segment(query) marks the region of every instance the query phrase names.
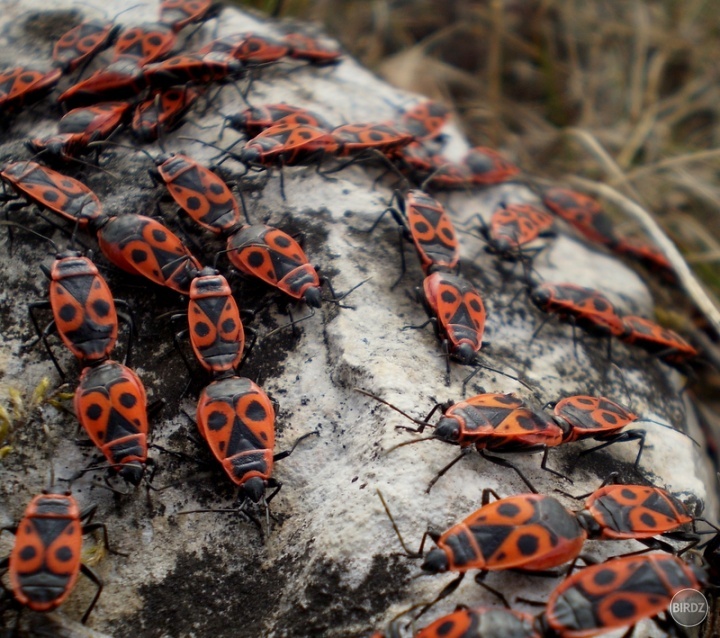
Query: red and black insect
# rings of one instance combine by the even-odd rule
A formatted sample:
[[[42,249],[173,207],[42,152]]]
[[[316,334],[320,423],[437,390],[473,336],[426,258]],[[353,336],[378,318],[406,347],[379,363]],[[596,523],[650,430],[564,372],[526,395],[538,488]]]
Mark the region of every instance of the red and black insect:
[[[434,272],[425,278],[422,291],[418,290],[418,296],[423,303],[429,317],[428,322],[419,326],[408,326],[408,328],[422,328],[432,323],[446,358],[446,383],[449,384],[451,358],[463,364],[475,366],[475,370],[463,380],[463,390],[480,369],[485,369],[502,374],[530,388],[519,378],[481,363],[478,353],[482,346],[486,314],[482,298],[475,288],[465,279],[448,273]]]
[[[146,23],[130,27],[121,32],[115,44],[113,62],[123,59],[133,61],[140,67],[165,57],[172,51],[177,39],[175,31],[167,25],[159,23]]]
[[[459,572],[459,576],[445,587],[433,602],[423,607],[420,616],[439,600],[451,594],[460,584],[468,571],[479,570],[475,580],[506,603],[504,596],[482,582],[487,572],[512,569],[521,571],[542,572],[575,559],[580,555],[587,535],[573,514],[554,498],[534,493],[509,497],[490,502],[490,495],[498,497],[492,490],[484,489],[482,495],[481,508],[441,534],[426,531],[417,552],[409,552],[398,534],[401,543],[410,557],[423,558],[421,569],[430,573]],[[423,556],[424,543],[429,536],[437,546]],[[386,511],[391,515],[383,500]]]
[[[638,316],[626,316],[621,320],[624,330],[619,336],[623,342],[634,345],[659,358],[668,365],[682,367],[699,354],[695,348],[675,332],[649,320]]]
[[[93,262],[76,251],[66,251],[58,255],[51,270],[43,269],[50,280],[49,301],[34,302],[29,308],[31,318],[37,332],[45,342],[49,353],[59,371],[59,365],[45,339],[50,330],[56,330],[66,347],[85,365],[94,365],[108,358],[116,343],[118,334],[118,317],[113,297],[109,287]],[[42,308],[52,308],[53,320],[43,332],[40,328],[33,311]]]
[[[525,613],[499,607],[482,607],[470,608],[461,605],[456,608],[454,612],[440,618],[417,633],[414,638],[543,638],[534,626],[534,617]],[[385,638],[397,638],[391,631]]]
[[[250,107],[237,114],[226,116],[223,125],[248,134],[254,136],[282,121],[298,125],[303,125],[328,131],[334,128],[323,117],[309,110],[287,104],[281,103],[279,104],[268,104],[257,107]]]
[[[604,397],[578,395],[565,398],[554,404],[548,404],[554,409],[554,419],[563,430],[563,443],[592,439],[604,442],[599,445],[583,451],[582,455],[601,449],[618,442],[635,440],[639,442],[638,453],[634,463],[637,468],[643,451],[646,432],[640,429],[624,431],[625,427],[637,421],[639,417],[623,406]]]
[[[192,280],[202,268],[200,264],[178,237],[157,220],[141,215],[127,214],[117,217],[105,217],[92,227],[98,233],[98,243],[104,255],[116,266],[128,272],[145,277],[162,286],[168,287],[183,294],[187,294]]]
[[[554,409],[555,419],[564,429],[566,433],[564,437],[565,443],[608,434],[613,434],[630,424],[637,421],[638,417],[628,409],[604,397],[578,395],[565,398],[555,404],[548,404]]]
[[[316,268],[311,264],[297,241],[279,229],[263,225],[247,225],[242,227],[228,237],[227,244],[228,257],[233,265],[243,273],[256,277],[277,288],[292,298],[298,300],[304,300],[310,307],[320,307],[322,282]]]
[[[334,135],[318,128],[286,122],[279,122],[248,141],[239,154],[229,154],[234,158],[247,166],[255,166],[264,167],[282,165],[292,166],[318,162],[327,155],[335,154],[339,147]]]
[[[203,85],[214,83],[232,82],[242,77],[245,72],[245,66],[240,61],[229,59],[224,55],[217,53],[195,54],[189,53],[170,58],[161,62],[146,65],[142,71],[143,81],[152,89],[163,89],[191,84],[196,85]]]
[[[501,154],[494,150],[486,147],[473,147],[462,160],[462,166],[468,169],[470,176],[470,180],[473,185],[490,185],[504,182],[521,172],[519,168],[504,158]]]
[[[637,416],[627,408],[605,397],[597,396],[578,395],[565,398],[556,403],[548,403],[547,406],[554,408],[554,420],[563,429],[562,443],[568,443],[581,440],[593,439],[601,442],[600,445],[584,450],[581,456],[619,442],[638,441],[639,445],[638,453],[634,462],[636,469],[639,464],[645,443],[646,431],[642,429],[623,430],[640,420],[649,421]],[[651,421],[659,426],[668,428],[675,431],[670,425],[655,421]]]
[[[588,532],[589,538],[606,540],[631,539],[642,540],[661,535],[680,540],[689,540],[691,544],[686,547],[683,552],[697,544],[699,537],[695,534],[687,534],[676,531],[681,527],[696,521],[684,504],[665,490],[653,486],[641,485],[606,485],[593,492],[586,501],[584,509],[575,513],[579,522]]]
[[[503,183],[520,172],[519,168],[507,160],[495,150],[484,147],[474,147],[459,163],[453,162],[441,157],[433,157],[435,171],[427,177],[425,184],[440,189],[467,189],[476,186],[482,186]]]
[[[434,325],[436,333],[448,358],[448,372],[449,370],[449,357],[468,365],[475,362],[477,353],[481,348],[486,317],[486,313],[482,298],[475,288],[463,278],[446,273],[435,272],[426,277],[423,284],[423,297],[430,320]]]
[[[441,203],[419,190],[411,190],[402,195],[396,192],[390,205],[375,222],[368,232],[372,232],[385,214],[390,212],[401,228],[401,236],[414,243],[423,271],[427,275],[437,271],[449,271],[455,269],[459,261],[459,244],[455,230],[448,214]],[[405,258],[401,242],[402,273],[401,278],[405,271]],[[398,204],[398,208],[391,206],[395,200]]]
[[[205,267],[192,282],[189,294],[190,299],[187,313],[190,339],[193,350],[198,360],[205,369],[216,375],[226,373],[236,368],[242,360],[245,341],[244,331],[238,307],[227,280],[214,269]]]
[[[665,255],[655,246],[649,242],[636,239],[623,238],[618,240],[617,244],[612,247],[614,251],[634,261],[638,262],[650,272],[659,275],[662,279],[671,284],[677,284],[678,280],[671,263]]]
[[[61,68],[64,74],[71,73],[85,63],[89,61],[101,51],[114,43],[121,29],[121,25],[116,25],[111,21],[89,20],[74,27],[61,36],[54,45],[52,57],[55,65]]]
[[[482,225],[480,230],[485,237],[488,251],[506,258],[515,259],[525,257],[528,251],[523,248],[540,237],[550,235],[552,231],[553,219],[551,215],[530,204],[501,204],[492,214],[489,225]]]
[[[634,625],[641,620],[655,617],[668,609],[674,596],[684,589],[702,590],[706,580],[705,575],[673,555],[662,553],[613,559],[578,571],[567,578],[551,593],[540,624],[547,634],[564,638],[587,638],[604,634],[615,629]]]
[[[543,203],[550,210],[563,219],[586,238],[591,241],[608,246],[615,246],[618,242],[613,223],[596,200],[588,196],[569,189],[555,187],[546,189],[542,193]]]
[[[60,69],[53,69],[49,71],[41,71],[23,67],[16,67],[11,69],[0,70],[0,112],[7,114],[15,113],[24,106],[35,102],[50,93],[57,84],[63,73]]]
[[[292,58],[306,61],[317,66],[322,66],[336,64],[342,56],[342,52],[335,49],[331,49],[323,46],[317,39],[297,33],[288,33],[282,38],[283,43],[289,47],[288,55]]]
[[[92,441],[111,465],[106,478],[115,473],[128,482],[136,486],[140,483],[148,463],[148,426],[146,392],[140,379],[131,369],[115,361],[109,360],[84,369],[74,396],[74,407],[78,420]]]
[[[95,584],[97,590],[81,619],[82,624],[86,622],[102,591],[103,583],[92,570],[81,562],[82,536],[97,529],[105,530],[105,543],[107,548],[107,532],[103,523],[89,523],[97,507],[95,505],[81,512],[76,500],[69,492],[55,488],[45,491],[32,499],[18,525],[4,528],[17,536],[11,555],[0,562],[0,569],[9,569],[10,584],[14,597],[20,604],[38,612],[49,612],[61,605],[70,594],[81,572]]]
[[[428,100],[420,103],[403,112],[397,124],[397,126],[411,135],[416,143],[432,139],[438,136],[439,132],[447,122],[450,114],[450,109],[440,102]]]
[[[154,159],[157,169],[151,172],[152,178],[165,184],[169,193],[174,200],[193,220],[204,228],[216,234],[231,234],[241,225],[241,212],[237,201],[224,181],[215,173],[203,165],[187,156],[179,154],[163,154]]]
[[[355,156],[366,151],[373,150],[388,156],[394,156],[399,150],[413,141],[413,136],[409,133],[399,129],[388,123],[366,123],[361,124],[348,124],[333,129],[331,134],[338,146],[334,154],[339,157]]]
[[[131,58],[123,58],[112,63],[105,68],[98,71],[86,79],[72,86],[58,97],[58,102],[68,108],[72,108],[100,102],[120,100],[135,98],[145,89],[146,83],[143,73],[143,69],[138,65],[136,60]]]
[[[153,92],[150,96],[135,107],[132,122],[132,133],[144,142],[154,141],[163,134],[176,128],[181,122],[184,115],[201,95],[201,91],[188,87],[176,87]]]
[[[249,32],[240,35],[232,51],[232,56],[236,59],[250,65],[268,64],[276,62],[285,57],[291,52],[289,45],[284,42],[276,40],[272,38]]]
[[[176,33],[189,25],[203,22],[218,15],[222,9],[222,5],[215,3],[211,0],[161,0],[159,11],[159,22],[170,26]]]
[[[107,138],[123,124],[130,111],[131,104],[123,102],[108,102],[91,106],[74,109],[67,113],[59,122],[57,134],[43,138],[30,140],[27,144],[32,151],[36,153],[44,152],[54,157],[68,161],[83,153],[92,150],[87,147],[92,142]]]
[[[231,480],[238,485],[252,502],[269,501],[275,493],[264,499],[266,487],[279,489],[279,483],[272,477],[273,465],[276,458],[273,453],[275,437],[275,411],[270,400],[260,387],[249,379],[231,376],[213,382],[202,391],[197,407],[197,422],[201,434]]]
[[[21,161],[5,165],[0,172],[0,179],[27,202],[48,210],[74,222],[81,228],[85,228],[93,222],[100,220],[103,216],[101,203],[93,191],[77,180],[30,161]],[[12,199],[5,192],[4,199]]]
[[[556,284],[542,283],[531,287],[530,296],[533,303],[544,312],[556,315],[562,321],[568,322],[578,326],[595,336],[614,336],[619,337],[625,333],[626,328],[620,315],[609,300],[597,290],[567,283]]]
[[[545,451],[562,443],[563,431],[559,425],[542,413],[529,409],[522,400],[512,394],[484,393],[456,403],[450,402],[435,405],[428,415],[422,420],[418,420],[400,410],[395,406],[372,394],[359,390],[363,393],[395,410],[418,425],[413,431],[422,433],[425,427],[433,427],[432,439],[436,439],[468,449],[474,446],[482,456],[492,462],[513,469],[531,491],[536,492],[535,488],[516,466],[505,460],[486,454],[485,450],[501,453],[527,453]],[[438,473],[428,486],[428,490],[456,463],[463,457],[462,453]],[[439,408],[444,413],[434,426],[428,421]],[[541,467],[547,470],[544,457]],[[411,444],[414,440],[399,445]]]

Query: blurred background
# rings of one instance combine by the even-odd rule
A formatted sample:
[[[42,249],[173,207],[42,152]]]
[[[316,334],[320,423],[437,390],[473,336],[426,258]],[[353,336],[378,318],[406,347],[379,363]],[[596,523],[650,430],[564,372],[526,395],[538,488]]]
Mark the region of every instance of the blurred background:
[[[605,186],[636,202],[649,212],[680,250],[709,295],[717,313],[720,306],[720,106],[720,12],[717,0],[235,0],[235,4],[281,18],[313,21],[341,43],[350,54],[393,85],[437,99],[454,108],[456,121],[473,144],[497,148],[528,173],[569,186],[577,176]],[[718,368],[717,333],[685,293],[647,277],[656,299],[656,320],[700,343]],[[720,375],[712,366],[700,365],[691,385],[704,425],[714,441],[720,441]],[[602,199],[603,206],[623,234],[644,238],[642,228],[624,211]]]

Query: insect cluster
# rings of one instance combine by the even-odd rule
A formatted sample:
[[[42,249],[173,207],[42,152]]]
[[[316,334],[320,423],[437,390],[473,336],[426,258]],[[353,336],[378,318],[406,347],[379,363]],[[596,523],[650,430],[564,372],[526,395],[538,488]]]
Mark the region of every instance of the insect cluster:
[[[0,113],[20,120],[33,103],[56,93],[63,115],[54,134],[24,140],[31,158],[4,157],[0,172],[7,223],[15,241],[54,230],[64,236],[67,249],[46,238],[56,252],[51,268],[42,267],[49,281],[48,299],[31,304],[31,320],[53,363],[64,380],[71,376],[51,346],[53,332],[79,363],[72,413],[102,459],[55,483],[31,501],[20,523],[9,530],[16,534],[14,548],[3,564],[10,587],[2,600],[3,623],[17,606],[41,612],[57,609],[70,594],[81,571],[99,588],[81,618],[86,622],[100,596],[102,581],[81,560],[82,535],[104,527],[89,522],[96,508],[82,510],[73,495],[73,483],[94,472],[104,472],[104,485],[120,501],[131,498],[141,484],[154,491],[164,463],[193,462],[185,446],[182,451],[154,446],[143,372],[131,366],[136,329],[132,306],[116,299],[103,273],[109,263],[115,281],[130,274],[147,296],[187,304],[181,315],[186,327],[175,340],[191,386],[200,366],[206,375],[199,392],[194,418],[200,439],[236,490],[231,508],[264,535],[272,534],[270,503],[281,487],[273,465],[296,448],[275,452],[277,406],[258,380],[239,375],[238,369],[262,358],[269,335],[257,318],[266,315],[258,290],[271,290],[290,317],[278,330],[291,334],[321,306],[363,312],[342,302],[359,284],[342,294],[312,265],[301,239],[288,230],[253,220],[241,192],[274,189],[286,199],[284,174],[290,167],[312,167],[324,180],[336,180],[351,164],[385,172],[378,178],[393,182],[395,194],[378,213],[373,230],[390,213],[398,225],[402,271],[396,281],[382,283],[394,289],[412,267],[406,264],[403,243],[409,241],[414,248],[423,277],[416,298],[425,307],[444,360],[445,384],[451,383],[455,363],[468,368],[462,390],[484,369],[509,377],[532,392],[536,389],[488,356],[482,356],[487,314],[484,296],[463,264],[460,227],[444,201],[446,190],[469,192],[510,182],[534,185],[522,171],[491,148],[476,147],[456,162],[443,155],[443,131],[451,112],[437,101],[399,107],[393,119],[372,122],[343,122],[285,102],[260,104],[253,88],[270,74],[300,78],[304,71],[331,76],[342,59],[340,51],[296,31],[270,37],[250,30],[207,41],[204,23],[220,17],[222,8],[206,0],[161,0],[157,22],[123,26],[115,21],[83,20],[57,39],[45,70],[18,67],[0,72]],[[699,544],[698,520],[680,501],[662,489],[644,485],[605,485],[586,501],[585,509],[569,511],[555,498],[537,493],[533,484],[505,454],[543,451],[543,469],[551,448],[593,438],[601,448],[620,441],[639,441],[635,466],[639,466],[646,432],[627,428],[640,419],[634,412],[606,396],[555,397],[551,413],[514,394],[483,392],[455,403],[439,405],[423,420],[411,418],[421,431],[433,427],[432,438],[461,447],[462,454],[437,474],[428,489],[473,447],[488,460],[515,471],[533,493],[491,502],[484,493],[483,508],[434,539],[438,547],[424,556],[423,571],[439,573],[453,570],[461,575],[437,597],[452,593],[468,570],[485,572],[512,568],[531,572],[559,566],[580,558],[586,539],[639,539],[667,552],[675,547],[661,537]],[[683,370],[699,352],[679,335],[643,317],[622,316],[601,292],[567,283],[537,281],[533,264],[561,217],[586,238],[649,265],[671,281],[671,268],[653,248],[620,236],[594,200],[566,189],[545,188],[537,202],[501,201],[475,231],[497,263],[510,262],[521,267],[502,273],[540,309],[596,336],[621,339]],[[589,636],[658,615],[680,586],[702,588],[708,572],[694,571],[681,559],[669,554],[627,557],[574,572],[555,590],[539,618],[500,608],[458,609],[449,619],[438,620],[417,635],[428,636]],[[158,214],[142,214],[108,207],[107,202],[121,187],[113,174],[118,157],[138,151],[139,162],[149,161]],[[190,152],[166,152],[166,143],[180,139],[173,131],[208,112],[221,116],[215,143],[185,137],[185,141],[218,151],[213,165]],[[636,603],[633,613],[607,610],[609,596],[625,590]],[[219,94],[237,90],[248,108],[229,113]],[[577,613],[593,625],[570,627],[567,617]],[[303,304],[309,313],[298,321],[290,308]],[[438,407],[444,414],[434,426],[428,421]],[[139,145],[156,142],[160,152],[148,152]],[[393,625],[385,635],[398,636],[406,630]],[[223,140],[228,128],[238,138],[232,144]],[[591,586],[593,579],[609,586],[601,591]],[[717,547],[712,541],[704,553],[711,558]],[[295,442],[317,433],[311,426]],[[170,215],[166,201],[182,212]],[[260,186],[253,173],[266,173]],[[87,248],[97,245],[99,260]],[[164,389],[148,387],[151,397]],[[39,215],[18,212],[33,207]]]

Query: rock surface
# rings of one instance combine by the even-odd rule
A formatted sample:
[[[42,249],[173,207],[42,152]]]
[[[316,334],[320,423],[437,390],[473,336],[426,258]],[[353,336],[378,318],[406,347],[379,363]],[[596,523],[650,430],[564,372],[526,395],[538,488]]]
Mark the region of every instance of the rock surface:
[[[210,381],[197,365],[187,394],[188,373],[173,346],[172,335],[183,327],[168,318],[186,305],[179,296],[109,267],[105,272],[115,296],[129,301],[139,327],[133,362],[153,401],[164,402],[152,421],[153,442],[191,458],[152,451],[160,467],[153,482],[161,491],[117,497],[88,474],[72,486],[81,504],[96,503],[113,542],[128,558],[95,552],[88,556],[106,585],[88,626],[106,635],[251,637],[358,636],[384,624],[412,604],[433,598],[453,575],[417,577],[420,562],[406,559],[375,491],[381,489],[408,544],[414,548],[427,526],[442,530],[476,510],[484,487],[507,496],[527,491],[515,474],[470,454],[426,493],[427,484],[458,450],[434,440],[386,452],[413,435],[396,429],[408,421],[353,389],[363,387],[421,419],[437,401],[462,399],[462,380],[470,370],[452,363],[450,386],[444,384],[444,360],[432,330],[402,330],[425,321],[424,309],[412,297],[423,275],[406,244],[407,272],[397,288],[389,288],[399,274],[397,231],[391,219],[382,222],[372,236],[364,232],[383,210],[392,192],[386,181],[373,187],[380,170],[358,164],[325,179],[309,167],[285,170],[285,201],[280,195],[278,173],[236,181],[245,192],[251,217],[305,236],[306,251],[340,292],[370,278],[348,298],[349,310],[329,303],[291,330],[268,334],[288,321],[260,286],[236,276],[230,278],[241,308],[260,308],[252,323],[259,341],[242,370],[279,402],[276,451],[288,449],[301,434],[318,430],[275,468],[284,487],[272,503],[272,530],[264,540],[255,526],[234,513],[179,514],[189,509],[230,507],[234,489],[197,438],[193,421],[197,393]],[[468,387],[467,397],[482,391],[514,392],[537,407],[570,394],[602,394],[630,406],[636,413],[698,436],[678,394],[678,375],[640,352],[615,344],[610,365],[602,342],[580,335],[575,354],[570,327],[550,322],[535,340],[530,337],[543,318],[529,303],[519,275],[505,282],[479,240],[461,233],[464,276],[479,283],[488,310],[486,363],[524,378],[538,394],[501,375],[481,370]],[[0,402],[7,407],[11,387],[27,397],[46,375],[54,388],[61,382],[43,348],[23,349],[32,336],[27,303],[47,296],[47,283],[38,266],[53,263],[48,244],[18,229],[11,247],[4,231],[0,255]],[[248,99],[254,104],[284,102],[312,108],[334,123],[390,120],[415,97],[388,87],[347,58],[338,67],[316,68],[286,63],[267,70],[253,83]],[[54,477],[67,477],[92,461],[92,450],[77,445],[75,416],[45,403],[16,429],[11,453],[0,462],[0,525],[19,519],[28,501]],[[624,312],[651,316],[651,299],[640,278],[614,259],[582,244],[564,226],[534,264],[546,281],[568,281],[600,289]],[[79,5],[26,0],[4,3],[2,66],[48,63],[53,39],[83,18],[124,8],[92,0]],[[714,513],[708,461],[686,436],[646,421],[648,436],[642,463],[643,477]],[[641,478],[631,469],[637,447],[630,443],[578,458],[583,442],[552,451],[551,466],[573,478],[573,486],[540,470],[538,455],[512,458],[543,494],[561,488],[578,494],[590,491],[615,470],[626,482]],[[154,213],[161,191],[147,178],[148,158],[124,149],[105,151],[107,173],[83,166],[68,168],[98,193],[108,213]],[[228,85],[204,115],[195,109],[186,125],[163,141],[167,151],[183,151],[207,163],[216,152],[179,136],[215,141],[223,114],[244,108],[235,89]],[[2,138],[2,161],[29,158],[23,140],[53,131],[60,115],[48,99],[10,119]],[[479,212],[487,219],[498,202],[532,201],[535,195],[521,184],[506,185],[441,197],[459,225]],[[93,591],[82,578],[68,602],[48,618],[24,617],[40,635],[47,623],[59,622],[68,635],[99,635],[75,625]],[[160,204],[164,221],[189,236],[192,249],[207,264],[223,246],[179,216],[173,205]],[[507,595],[543,599],[557,581],[492,573],[487,582]],[[458,591],[427,614],[426,623],[459,604],[497,603],[469,577]],[[218,21],[219,35],[251,30],[273,35],[275,25],[226,8]],[[65,245],[67,239],[30,210],[13,213],[13,218]],[[638,548],[636,543],[588,544],[588,551],[599,558]],[[154,19],[155,6],[143,4],[118,18],[125,25]],[[55,342],[72,392],[79,370],[59,342]],[[215,27],[211,22],[184,44],[188,50],[208,41]],[[452,148],[460,155],[466,145],[455,129],[448,127]],[[226,172],[241,173],[242,166],[227,161]],[[95,249],[94,240],[81,235],[81,242]],[[657,635],[649,624],[639,635]],[[223,256],[218,268],[231,271]],[[222,145],[236,139],[227,132]]]

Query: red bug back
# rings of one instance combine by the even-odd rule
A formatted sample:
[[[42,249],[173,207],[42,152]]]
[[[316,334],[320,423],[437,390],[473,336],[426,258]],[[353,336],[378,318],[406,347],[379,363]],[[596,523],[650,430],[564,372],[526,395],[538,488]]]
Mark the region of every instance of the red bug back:
[[[447,409],[435,428],[435,436],[444,441],[458,444],[463,447],[474,444],[479,449],[493,449],[508,452],[516,450],[526,450],[540,446],[556,446],[562,441],[562,431],[557,425],[540,413],[536,413],[527,408],[522,400],[511,394],[489,393],[478,395],[457,403]]]
[[[139,484],[148,455],[148,425],[146,392],[140,379],[131,369],[117,362],[109,360],[97,366],[84,368],[74,398],[74,406],[77,417],[84,430],[121,477],[135,485]]]
[[[322,65],[333,64],[339,61],[342,55],[340,51],[322,46],[316,39],[297,33],[288,33],[283,38],[283,42],[289,46],[289,56],[293,58],[307,61],[316,65]]]
[[[677,283],[677,276],[674,271],[671,263],[665,255],[656,246],[649,242],[641,240],[625,238],[619,240],[614,247],[615,251],[631,259],[640,263],[644,266],[651,272],[656,273],[670,283]]]
[[[103,360],[109,356],[116,343],[118,332],[118,319],[112,294],[105,280],[99,273],[94,263],[87,258],[75,253],[65,253],[56,260],[52,267],[49,294],[50,302],[59,335],[69,350],[84,362],[95,362]]]
[[[306,109],[282,103],[277,104],[268,104],[257,107],[250,107],[234,116],[228,116],[226,120],[229,126],[237,130],[245,131],[251,135],[257,135],[264,130],[280,122],[289,122],[296,125],[305,125],[320,129],[330,130],[332,126],[321,116]]]
[[[21,67],[17,67],[0,71],[0,112],[7,113],[15,112],[22,106],[33,103],[48,94],[57,84],[63,72],[59,69],[47,71],[39,71]]]
[[[462,165],[468,170],[471,183],[478,185],[487,185],[500,183],[506,181],[520,172],[519,168],[504,158],[501,154],[494,150],[486,147],[475,147],[469,151],[462,161]]]
[[[81,563],[82,529],[78,504],[70,494],[40,494],[32,499],[18,527],[15,543],[10,557],[9,572],[11,586],[16,599],[34,611],[45,612],[56,608],[67,598],[77,580]]]
[[[204,268],[192,282],[189,295],[188,318],[191,343],[197,359],[206,370],[216,373],[226,372],[235,368],[242,358],[244,345],[244,331],[237,305],[229,285],[224,277],[211,268]]]
[[[374,123],[366,124],[349,124],[338,127],[332,131],[332,135],[340,146],[339,156],[348,156],[372,149],[388,155],[392,155],[413,141],[412,135],[396,128],[390,123]]]
[[[673,555],[663,554],[649,554],[614,559],[577,571],[564,580],[550,595],[544,617],[550,628],[564,638],[586,638],[603,634],[613,629],[629,626],[667,610],[675,594],[684,589],[703,590],[698,577],[683,561]]]
[[[612,246],[618,242],[612,221],[603,211],[597,200],[583,194],[568,189],[555,187],[547,189],[543,192],[543,202],[548,209],[563,219],[589,240],[605,245]]]
[[[158,166],[158,171],[172,197],[183,210],[197,223],[208,230],[217,234],[230,232],[241,223],[241,212],[238,204],[225,182],[215,173],[187,156],[177,154],[170,157]]]
[[[89,60],[99,52],[113,43],[122,27],[113,23],[94,20],[89,20],[74,27],[61,36],[54,45],[52,57],[55,64],[61,68],[65,73],[70,73]]]
[[[418,104],[404,112],[401,117],[399,123],[399,127],[406,131],[418,142],[432,139],[437,136],[442,128],[446,123],[450,114],[450,109],[440,102],[432,101],[426,101]]]
[[[80,228],[85,228],[92,222],[100,219],[103,215],[100,201],[93,191],[80,182],[34,162],[22,161],[5,165],[0,173],[0,177],[30,201],[63,217],[77,223]]]
[[[624,331],[621,337],[624,342],[641,348],[652,354],[659,356],[665,363],[680,365],[699,354],[697,350],[675,332],[645,318],[634,316],[625,316],[622,320]]]
[[[524,402],[512,394],[488,393],[478,395],[456,403],[451,406],[444,412],[435,429],[435,436],[445,441],[456,443],[464,447],[475,443],[479,440],[483,440],[505,421],[513,411],[524,406]]]
[[[106,101],[127,99],[136,97],[145,87],[145,82],[142,69],[134,58],[121,58],[68,89],[58,97],[58,103],[66,104],[69,108]]]
[[[542,570],[558,566],[577,557],[586,538],[586,533],[580,526],[575,517],[554,498],[537,494],[523,494],[502,499],[485,505],[461,522],[447,530],[437,541],[438,549],[431,550],[426,557],[422,568],[428,571],[467,571],[472,569],[489,570],[519,569]]]
[[[73,109],[63,116],[58,124],[58,133],[67,133],[82,134],[84,144],[107,137],[122,123],[130,108],[130,104],[123,102],[107,102],[88,107]]]
[[[494,251],[500,253],[511,253],[518,250],[523,246],[530,243],[539,237],[539,235],[549,230],[554,222],[551,215],[530,204],[510,204],[497,208],[491,218],[489,228],[489,247]]]
[[[587,527],[593,538],[612,539],[632,539],[647,538],[675,530],[679,527],[694,520],[683,503],[663,489],[651,486],[629,485],[608,485],[597,490],[587,499],[584,510],[577,513],[579,518],[588,522]]]
[[[165,286],[187,295],[192,278],[202,267],[178,237],[158,221],[142,215],[127,214],[120,217],[114,217],[98,231],[98,243],[104,255],[116,266],[131,273],[143,276],[160,285]]]
[[[232,54],[234,58],[249,64],[267,64],[276,62],[289,54],[290,49],[288,45],[275,39],[250,32],[233,36],[237,39],[235,45],[232,49]]]
[[[309,126],[295,124],[291,122],[280,121],[248,141],[240,154],[240,161],[247,164],[258,164],[269,165],[280,163],[287,165],[296,165],[316,157],[320,154],[337,152],[338,143],[333,135],[325,131]]]
[[[275,414],[272,404],[261,388],[248,379],[239,377],[228,377],[212,383],[203,390],[198,403],[197,420],[201,435],[205,438],[213,453],[233,482],[249,491],[252,499],[257,502],[261,497],[266,481],[271,477],[273,466],[274,430]]]
[[[460,253],[459,244],[454,227],[448,214],[442,204],[421,191],[417,190],[410,190],[405,197],[405,210],[412,239],[418,252],[423,270],[427,274],[438,268],[449,270],[455,268],[459,260]]]
[[[133,59],[139,67],[167,56],[172,50],[176,41],[176,34],[169,26],[159,23],[145,23],[143,24],[127,28],[119,36],[115,45],[113,62],[122,59]]]
[[[561,320],[574,320],[576,324],[593,334],[600,336],[612,335],[617,336],[624,334],[625,328],[623,321],[611,302],[597,290],[572,284],[554,284],[544,283],[535,287],[531,293],[531,299],[542,311],[556,313]]]
[[[566,430],[564,441],[569,442],[606,435],[615,434],[628,425],[636,421],[639,417],[626,408],[604,397],[598,397],[578,395],[565,398],[558,402],[554,408],[556,419]]]
[[[271,285],[278,288],[294,299],[304,299],[309,304],[318,307],[320,302],[320,281],[316,270],[309,262],[303,250],[294,239],[279,229],[262,225],[250,225],[242,228],[228,238],[228,256],[233,265],[244,273],[261,279]]]
[[[193,52],[181,55],[175,56],[163,61],[147,65],[143,70],[143,77],[148,86],[155,89],[169,88],[190,83],[203,85],[215,82],[224,82],[240,76],[243,72],[242,64],[217,53],[197,54]]]
[[[465,363],[469,363],[480,349],[482,344],[486,314],[482,298],[472,285],[462,278],[445,273],[436,272],[425,278],[423,286],[425,298],[430,309],[437,319],[439,332],[447,337],[449,353]]]
[[[479,607],[477,608],[458,608],[452,613],[440,618],[416,634],[414,638],[541,638],[540,634],[534,629],[534,619],[531,615],[509,609],[494,607]]]

